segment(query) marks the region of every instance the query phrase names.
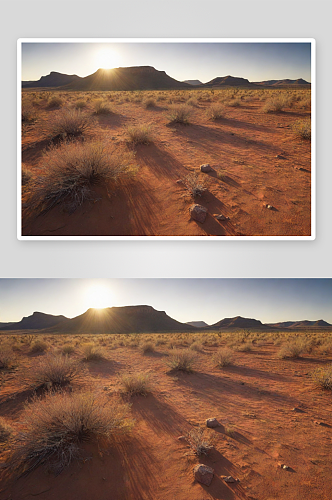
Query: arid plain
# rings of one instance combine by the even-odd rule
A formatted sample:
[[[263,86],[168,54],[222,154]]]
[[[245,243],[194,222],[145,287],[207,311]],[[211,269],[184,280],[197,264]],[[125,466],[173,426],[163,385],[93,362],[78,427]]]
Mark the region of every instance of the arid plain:
[[[35,497],[45,500],[62,498],[136,500],[188,499],[253,500],[331,500],[331,387],[332,335],[328,328],[261,331],[243,329],[191,331],[149,334],[63,334],[57,326],[49,331],[2,331],[0,340],[1,386],[0,412],[1,418],[1,500],[17,500]],[[195,479],[193,469],[198,464],[207,465],[215,471],[210,485],[206,486]],[[217,426],[209,429],[205,421],[210,418],[217,418]],[[73,429],[67,412],[78,417]]]
[[[309,236],[311,232],[311,86],[257,88],[235,87],[196,88],[193,84],[190,89],[126,91],[68,91],[26,88],[22,94],[22,235],[27,236]],[[203,222],[196,219],[190,208],[195,204],[203,207]],[[80,176],[70,170],[78,157],[81,161]],[[207,172],[201,171],[201,165],[207,165]]]

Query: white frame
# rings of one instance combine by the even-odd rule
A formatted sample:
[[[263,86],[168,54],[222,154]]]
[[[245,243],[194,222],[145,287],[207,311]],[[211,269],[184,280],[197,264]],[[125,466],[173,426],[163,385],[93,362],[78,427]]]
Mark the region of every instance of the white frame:
[[[107,240],[184,240],[204,241],[215,240],[221,241],[248,240],[315,240],[316,236],[316,41],[312,38],[20,38],[17,42],[17,240],[25,240],[92,240],[96,241]],[[312,129],[311,138],[311,236],[306,236],[22,236],[21,199],[21,103],[22,43],[311,43],[311,125]]]

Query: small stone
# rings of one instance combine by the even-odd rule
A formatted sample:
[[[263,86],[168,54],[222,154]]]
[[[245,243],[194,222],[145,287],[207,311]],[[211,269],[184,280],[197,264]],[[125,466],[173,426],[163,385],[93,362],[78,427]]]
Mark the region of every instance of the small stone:
[[[180,441],[186,441],[186,440],[185,436],[179,436],[177,439]]]
[[[175,181],[177,182],[175,183],[179,184],[183,184],[183,181],[180,179],[179,179]]]
[[[216,215],[215,217],[218,221],[222,221],[229,220],[229,217],[223,216],[225,215],[219,214],[221,215]]]
[[[231,476],[221,476],[221,479],[225,480],[224,481],[224,482],[229,483],[234,483],[237,481]]]
[[[207,215],[207,210],[206,208],[202,206],[197,204],[193,204],[189,209],[189,211],[191,218],[201,223],[204,223]]]
[[[289,466],[285,465],[283,465],[283,469],[285,470],[289,470],[291,468]]]
[[[273,210],[274,207],[272,205],[266,204],[266,208],[272,210]]]
[[[313,422],[317,425],[325,425],[320,421],[315,421]]]
[[[216,418],[208,418],[206,421],[206,426],[209,428],[214,428],[220,426],[220,425],[218,421]]]
[[[214,470],[210,467],[207,466],[203,464],[199,464],[194,467],[193,472],[194,470],[194,476],[197,481],[207,486],[209,486],[210,485],[213,478]]]
[[[200,166],[200,170],[205,173],[212,171],[212,169],[210,165],[211,164],[203,164]]]

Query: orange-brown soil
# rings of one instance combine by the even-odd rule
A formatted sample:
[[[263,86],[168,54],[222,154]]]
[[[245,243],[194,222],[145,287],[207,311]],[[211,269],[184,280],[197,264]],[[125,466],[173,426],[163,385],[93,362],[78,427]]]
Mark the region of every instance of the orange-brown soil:
[[[235,353],[235,365],[221,369],[215,368],[211,360],[215,347],[206,347],[199,353],[194,373],[171,373],[164,363],[171,352],[166,346],[158,346],[155,353],[144,355],[135,347],[107,348],[107,361],[86,363],[89,373],[83,381],[74,384],[74,391],[79,390],[79,384],[104,390],[112,397],[117,397],[119,389],[118,374],[141,371],[149,373],[153,389],[149,395],[132,397],[132,413],[137,423],[131,434],[103,451],[93,444],[85,445],[85,460],[71,465],[56,477],[41,466],[28,476],[18,479],[1,480],[0,500],[18,500],[37,497],[41,500],[69,500],[76,498],[83,500],[167,500],[206,500],[210,499],[231,500],[330,500],[332,479],[331,434],[332,429],[331,392],[316,388],[309,374],[317,367],[332,360],[314,353],[297,360],[279,360],[276,356],[277,348],[267,341],[254,345],[252,352]],[[24,401],[30,394],[22,389],[22,382],[18,372],[4,373],[0,405],[0,415],[4,416],[18,428],[22,427],[21,415]],[[186,443],[177,438],[198,425],[203,425],[208,417],[216,417],[222,426],[207,430],[213,438],[214,447],[206,457],[199,458],[189,455]],[[209,488],[194,481],[192,468],[198,463],[207,464],[214,469],[215,475]],[[34,359],[21,349],[19,366],[33,363]],[[231,475],[241,481],[228,485],[220,477],[224,475]],[[288,465],[288,470],[281,469],[280,463]],[[6,450],[1,457],[6,461]]]
[[[58,236],[239,236],[307,236],[311,234],[311,141],[306,141],[295,135],[292,129],[294,122],[310,116],[310,111],[294,107],[283,112],[266,114],[262,110],[263,103],[257,98],[247,102],[242,100],[240,107],[225,107],[225,117],[212,122],[205,113],[212,103],[202,100],[194,107],[190,125],[175,124],[168,126],[167,109],[170,105],[161,101],[153,108],[145,109],[140,103],[126,102],[112,105],[115,114],[98,117],[93,136],[110,141],[126,148],[126,125],[151,124],[152,144],[138,145],[135,149],[139,170],[135,177],[129,180],[122,179],[115,188],[100,185],[93,188],[91,200],[86,202],[73,213],[69,214],[59,205],[44,215],[31,214],[23,201],[23,235]],[[22,161],[29,170],[38,171],[38,161],[47,143],[38,133],[38,123],[27,126],[23,139]],[[202,196],[193,200],[183,183],[177,183],[192,172],[197,172],[207,189]],[[190,219],[189,208],[195,202],[208,208],[208,216],[203,224]],[[38,109],[39,120],[52,120],[53,110]],[[200,166],[208,162],[214,170],[209,173],[200,173]],[[220,213],[230,219],[219,221],[214,217]],[[269,204],[275,209],[266,209]],[[69,97],[74,101],[74,93]]]

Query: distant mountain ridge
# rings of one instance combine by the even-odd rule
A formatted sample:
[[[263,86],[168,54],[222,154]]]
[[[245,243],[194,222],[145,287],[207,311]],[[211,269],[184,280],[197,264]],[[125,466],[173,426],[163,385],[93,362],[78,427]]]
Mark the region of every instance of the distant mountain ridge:
[[[332,327],[329,323],[321,319],[316,321],[293,321],[265,324],[258,320],[239,316],[231,318],[225,318],[209,326],[205,321],[194,321],[186,323],[182,323],[168,316],[165,311],[158,311],[147,305],[138,305],[134,306],[113,307],[102,309],[89,309],[84,313],[71,319],[61,315],[55,316],[35,311],[31,316],[23,317],[20,322],[0,323],[0,331],[27,330],[38,330],[50,333],[66,333],[71,334],[94,333],[111,333],[115,334],[134,333],[145,333],[198,331],[244,329],[274,331],[282,329],[288,330],[311,329],[324,329]]]
[[[271,80],[259,82],[251,82],[247,79],[229,75],[222,77],[217,77],[204,84],[198,80],[188,80],[181,82],[167,75],[165,71],[160,71],[151,66],[139,66],[135,67],[127,67],[108,69],[99,69],[94,73],[85,77],[80,77],[76,75],[68,75],[53,71],[49,75],[43,76],[37,81],[22,81],[22,88],[54,88],[64,90],[89,91],[157,90],[170,89],[189,89],[195,86],[199,86],[211,88],[227,86],[236,87],[252,87],[252,88],[264,86],[276,87],[289,86],[308,86],[312,85],[301,78],[296,80]]]
[[[62,322],[69,319],[62,315],[56,316],[39,312],[34,312],[33,314],[27,317],[23,317],[21,321],[17,322],[13,322],[5,323],[0,324],[0,330],[16,330],[43,329],[51,327],[58,325]]]

